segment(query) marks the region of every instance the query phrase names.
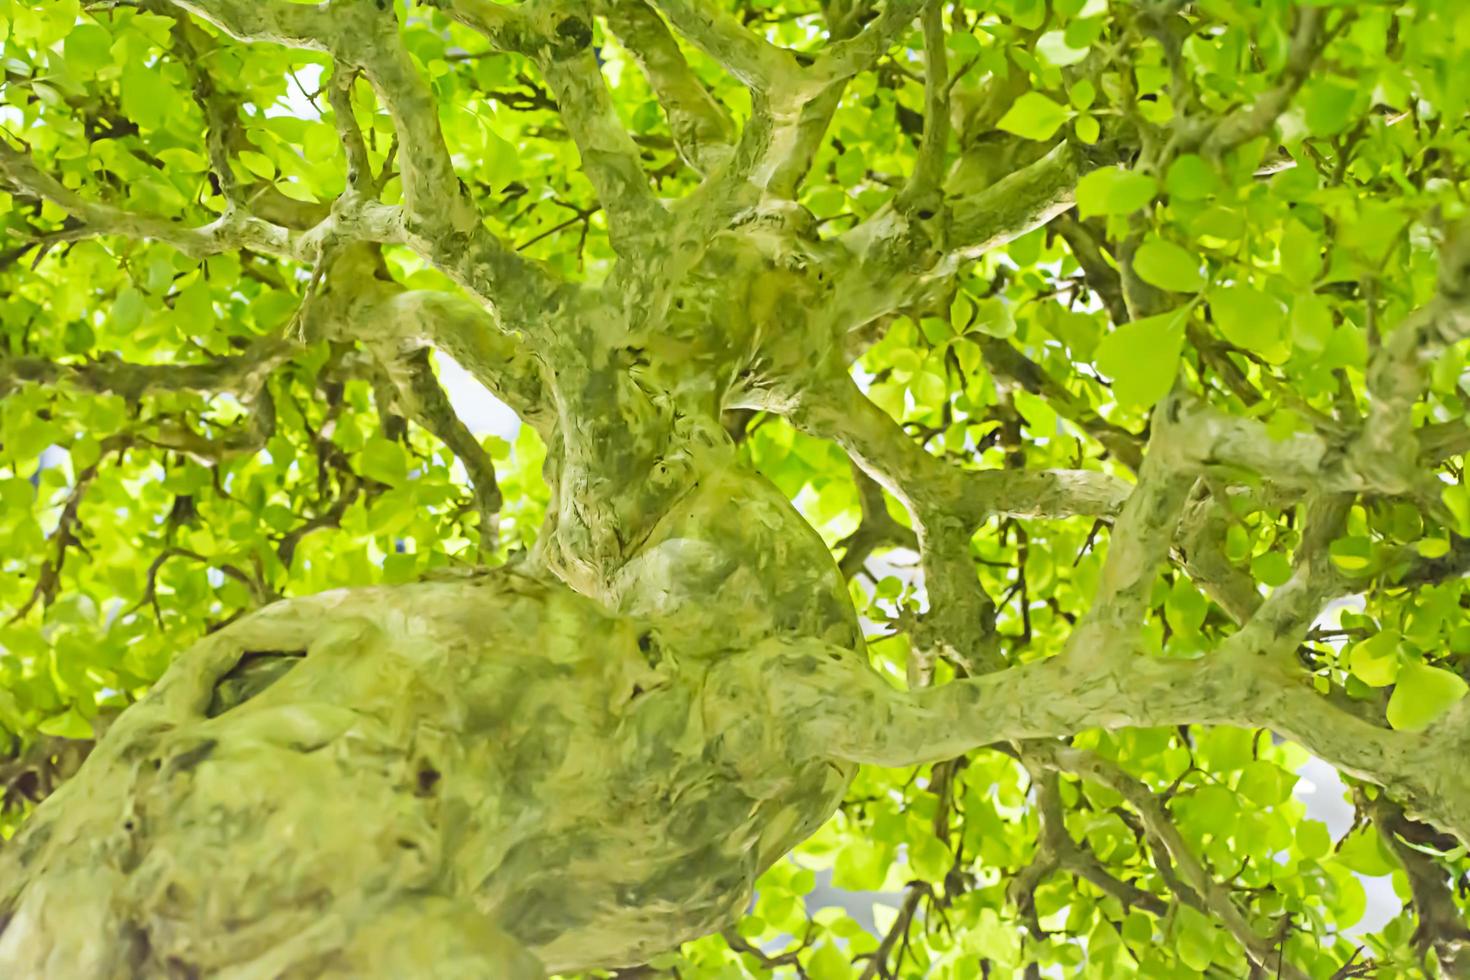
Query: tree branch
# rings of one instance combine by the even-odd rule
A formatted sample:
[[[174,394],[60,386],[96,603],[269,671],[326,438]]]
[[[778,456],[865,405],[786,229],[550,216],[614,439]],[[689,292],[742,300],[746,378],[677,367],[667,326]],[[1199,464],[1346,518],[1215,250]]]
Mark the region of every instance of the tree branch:
[[[357,121],[352,102],[352,91],[357,79],[356,73],[339,66],[333,73],[327,84],[328,99],[333,112],[333,122],[337,130],[348,164],[347,185],[358,193],[373,190],[373,173],[367,145]]]
[[[464,465],[473,487],[476,507],[480,517],[481,553],[493,554],[498,536],[498,514],[503,502],[497,482],[493,460],[456,413],[434,374],[427,348],[422,348],[392,363],[385,365],[397,388],[399,399],[410,418],[445,444]]]
[[[899,210],[905,210],[938,196],[945,171],[946,157],[950,134],[949,87],[946,34],[943,22],[943,4],[936,0],[926,0],[921,17],[923,29],[925,58],[925,106],[924,127],[917,159],[912,174],[900,194]],[[895,5],[894,0],[889,0],[890,9]]]
[[[549,329],[542,312],[549,297],[565,287],[542,267],[520,256],[483,227],[478,209],[453,169],[440,126],[436,100],[402,43],[393,14],[370,0],[351,0],[326,7],[274,2],[256,4],[235,0],[172,0],[241,41],[267,41],[326,51],[343,63],[361,70],[392,117],[400,146],[399,167],[405,189],[402,211],[359,201],[351,188],[333,205],[333,217],[307,235],[299,256],[314,261],[324,244],[336,239],[386,241],[406,240],[420,254],[496,308],[513,326]],[[384,229],[380,212],[388,211],[393,220]],[[363,217],[380,216],[376,224],[364,222]]]
[[[1419,464],[1419,447],[1413,425],[1412,407],[1424,394],[1430,367],[1446,348],[1470,335],[1470,219],[1463,219],[1447,230],[1440,252],[1439,284],[1435,296],[1392,330],[1373,353],[1367,371],[1367,387],[1370,400],[1368,414],[1350,452],[1354,467],[1364,472],[1367,479],[1388,492],[1406,492],[1434,478],[1425,474]]]
[[[1177,429],[1177,402],[1168,397],[1152,414],[1153,435],[1139,471],[1139,479],[1114,524],[1097,589],[1088,612],[1069,638],[1062,656],[1087,657],[1100,655],[1117,656],[1120,648],[1127,648],[1139,638],[1152,587],[1159,567],[1166,558],[1195,477],[1190,468],[1180,465],[1181,434]]]
[[[1470,965],[1470,928],[1448,885],[1446,872],[1425,852],[1409,844],[1406,839],[1414,836],[1410,822],[1398,805],[1380,795],[1368,805],[1369,813],[1383,840],[1404,868],[1410,888],[1413,908],[1419,923],[1412,937],[1422,958],[1433,954],[1447,978],[1463,976]]]
[[[1235,904],[1228,889],[1220,885],[1189,847],[1164,806],[1148,786],[1111,761],[1089,752],[1053,743],[1033,746],[1030,753],[1051,767],[1084,776],[1118,793],[1140,816],[1147,834],[1162,845],[1189,888],[1199,897],[1208,913],[1222,923],[1245,949],[1250,959],[1260,968],[1293,980],[1308,980],[1307,974],[1284,959],[1272,941],[1258,933]]]
[[[102,359],[79,364],[65,364],[47,359],[25,358],[0,358],[0,396],[22,383],[49,385],[68,383],[93,392],[118,394],[131,403],[151,391],[188,390],[218,392],[253,393],[270,373],[293,356],[299,348],[296,344],[277,338],[263,338],[256,341],[247,352],[198,364],[173,364],[153,365],[129,363],[113,359]]]
[[[335,10],[322,3],[308,5],[275,0],[171,0],[175,5],[212,23],[239,41],[262,40],[289,46],[327,51],[325,39],[332,35]]]
[[[1274,617],[1259,615],[1215,652],[1197,661],[1148,656],[1072,658],[1054,657],[911,693],[897,692],[869,669],[835,664],[816,673],[812,682],[844,706],[835,714],[806,705],[803,735],[812,754],[892,768],[946,759],[980,746],[1008,740],[1057,738],[1090,728],[1157,727],[1190,724],[1269,728],[1345,772],[1388,789],[1413,814],[1470,842],[1470,788],[1464,781],[1457,752],[1470,750],[1470,733],[1460,718],[1419,733],[1387,729],[1344,711],[1316,692],[1308,675],[1281,662],[1300,640],[1300,634],[1272,635]],[[803,704],[804,687],[778,694]],[[1267,602],[1268,607],[1287,589],[1283,586]]]
[[[791,52],[771,44],[746,28],[735,18],[710,0],[651,0],[668,19],[675,29],[749,88],[771,93],[789,89],[803,73]]]
[[[0,138],[0,178],[21,193],[52,201],[84,226],[89,234],[100,234],[161,241],[196,259],[244,247],[264,253],[294,257],[298,255],[299,238],[287,229],[239,212],[231,212],[210,223],[196,227],[87,200],[52,177],[36,168],[26,153],[14,149]]]
[[[959,257],[972,258],[992,250],[1046,223],[1072,206],[1076,183],[1084,175],[1104,163],[1099,154],[1086,154],[1072,143],[1062,142],[1034,163],[1006,176],[974,195],[961,198],[952,204],[951,245]]]
[[[609,218],[609,233],[614,246],[627,259],[648,251],[648,242],[665,227],[668,215],[654,196],[641,162],[638,148],[618,118],[599,67],[590,49],[591,24],[585,24],[590,47],[565,57],[545,56],[538,63],[557,100],[559,111],[580,152],[583,168]]]
[[[1305,82],[1330,36],[1324,32],[1325,12],[1319,7],[1302,5],[1293,9],[1297,20],[1291,41],[1285,68],[1278,83],[1260,95],[1249,108],[1236,111],[1211,124],[1200,143],[1202,151],[1208,156],[1219,156],[1268,132]]]
[[[854,484],[858,494],[861,514],[859,527],[850,535],[837,544],[844,551],[838,567],[846,579],[858,573],[875,550],[886,545],[917,549],[918,541],[913,531],[894,520],[888,512],[882,487],[854,462],[851,467]]]
[[[200,63],[202,58],[214,48],[214,41],[206,36],[178,9],[166,7],[159,3],[159,7],[175,19],[172,34],[176,50],[183,54],[192,85],[194,98],[204,117],[206,125],[205,142],[211,170],[217,190],[231,209],[241,206],[240,190],[229,161],[229,142],[238,130],[238,106],[221,98],[213,79]]]
[[[869,23],[855,36],[829,45],[819,56],[808,72],[812,84],[819,88],[854,76],[871,68],[894,43],[902,31],[906,30],[928,0],[886,0],[882,14]],[[933,4],[937,12],[940,5]]]
[[[733,125],[725,108],[715,100],[689,67],[674,38],[661,18],[642,0],[600,0],[598,7],[610,30],[640,65],[666,114],[677,149],[686,163],[698,173],[708,174],[728,160],[732,149]]]

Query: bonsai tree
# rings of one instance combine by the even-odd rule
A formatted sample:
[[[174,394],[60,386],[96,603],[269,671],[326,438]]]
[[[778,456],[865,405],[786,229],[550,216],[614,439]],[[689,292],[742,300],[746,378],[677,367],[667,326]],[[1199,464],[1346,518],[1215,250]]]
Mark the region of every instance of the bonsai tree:
[[[1465,337],[1470,334],[1469,17],[1445,2],[730,0],[326,0],[11,0],[3,10],[0,490],[5,538],[0,667],[5,837],[0,853],[0,972],[13,977],[533,977],[590,970],[618,977],[1467,976],[1470,809],[1470,638]],[[1311,756],[1339,771],[1356,816],[1345,830],[1306,815],[1298,772]],[[806,897],[821,870],[842,890],[890,892],[872,928]],[[500,437],[465,422],[463,392],[484,387],[520,420]],[[1388,875],[1404,911],[1364,934],[1361,875]]]

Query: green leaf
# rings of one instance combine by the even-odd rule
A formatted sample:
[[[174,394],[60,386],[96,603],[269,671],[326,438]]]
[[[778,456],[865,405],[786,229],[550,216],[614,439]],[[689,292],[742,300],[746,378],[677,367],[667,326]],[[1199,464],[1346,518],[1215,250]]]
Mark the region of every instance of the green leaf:
[[[1023,389],[1017,389],[1012,396],[1016,407],[1025,421],[1026,425],[1034,435],[1049,439],[1057,433],[1057,413],[1046,400]]]
[[[1237,285],[1212,289],[1209,295],[1209,304],[1214,321],[1226,338],[1234,345],[1277,364],[1284,361],[1289,352],[1288,337],[1288,323],[1280,306],[1274,299],[1257,289]]]
[[[1092,81],[1083,77],[1071,85],[1068,91],[1069,101],[1073,107],[1080,111],[1084,111],[1090,108],[1096,97],[1096,89]]]
[[[1450,542],[1443,538],[1423,538],[1414,543],[1415,550],[1422,557],[1428,559],[1439,559],[1450,552]]]
[[[1333,323],[1331,310],[1326,301],[1313,294],[1305,293],[1297,296],[1293,300],[1291,316],[1291,334],[1294,345],[1304,351],[1315,353],[1324,351],[1332,335]]]
[[[1214,926],[1204,915],[1188,905],[1175,905],[1175,934],[1173,948],[1182,963],[1190,969],[1203,972],[1213,963]]]
[[[150,66],[134,61],[125,66],[122,77],[122,104],[124,112],[144,129],[159,129],[176,106],[176,94],[164,79],[159,66]]]
[[[1046,140],[1051,138],[1065,121],[1070,117],[1072,111],[1038,92],[1027,92],[1018,98],[996,124],[997,128],[1031,140]]]
[[[1175,632],[1188,634],[1197,633],[1208,615],[1208,604],[1198,590],[1183,576],[1175,581],[1165,604],[1165,614],[1171,627]]]
[[[1154,940],[1153,919],[1145,913],[1137,909],[1131,909],[1124,919],[1122,931],[1123,938],[1132,946],[1140,947],[1152,944]]]
[[[1160,288],[1177,292],[1193,292],[1203,287],[1205,282],[1199,258],[1176,244],[1157,238],[1151,238],[1138,247],[1133,258],[1133,269],[1138,276],[1146,282]]]
[[[80,71],[94,73],[111,63],[110,49],[113,42],[112,36],[106,29],[95,23],[82,22],[76,25],[66,37],[63,49],[65,57],[72,67]]]
[[[276,167],[269,157],[262,153],[249,150],[242,150],[235,153],[236,158],[254,175],[265,180],[272,180],[276,174]]]
[[[1082,217],[1129,214],[1147,205],[1156,193],[1157,183],[1153,177],[1114,167],[1109,167],[1090,172],[1078,182],[1076,193],[1077,206]]]
[[[847,195],[842,188],[829,186],[816,188],[806,198],[806,206],[816,218],[829,218],[841,213],[846,208],[848,201]]]
[[[1320,821],[1309,819],[1303,819],[1296,828],[1296,839],[1297,847],[1303,857],[1315,860],[1323,857],[1330,852],[1332,845],[1332,838],[1326,825]]]
[[[1292,572],[1290,561],[1281,551],[1269,551],[1252,559],[1251,568],[1253,576],[1269,587],[1278,587],[1290,580]]]
[[[95,734],[91,723],[84,718],[73,708],[63,713],[44,720],[36,727],[41,733],[58,737],[80,740],[94,739]]]
[[[1095,116],[1084,113],[1078,115],[1074,121],[1074,130],[1079,140],[1086,144],[1091,145],[1096,143],[1100,137],[1101,133],[1100,125]]]
[[[113,303],[111,327],[120,334],[128,334],[141,323],[146,310],[146,301],[142,293],[130,284],[119,290]]]
[[[69,354],[81,354],[91,349],[96,341],[94,332],[89,324],[85,320],[77,319],[69,322],[63,331],[64,347]]]
[[[862,150],[856,146],[848,149],[838,157],[834,164],[834,174],[844,187],[852,187],[860,183],[866,178],[867,168],[866,158]]]
[[[361,455],[360,472],[365,476],[391,486],[396,487],[405,482],[407,475],[407,461],[402,446],[383,437],[372,437],[364,447]]]
[[[1182,154],[1172,162],[1166,174],[1165,188],[1172,197],[1187,201],[1202,200],[1221,191],[1221,182],[1215,171],[1197,154]]]
[[[1186,315],[1182,310],[1125,323],[1102,339],[1098,345],[1095,359],[1098,369],[1113,379],[1115,396],[1121,404],[1149,408],[1166,395],[1174,384],[1182,351]]]
[[[1400,634],[1393,630],[1383,630],[1373,636],[1354,645],[1348,655],[1348,665],[1352,675],[1371,687],[1383,687],[1393,683],[1398,675],[1401,662],[1399,652]]]
[[[1282,272],[1288,280],[1298,287],[1310,286],[1320,274],[1322,266],[1321,252],[1322,246],[1320,238],[1298,221],[1290,221],[1283,232],[1279,250]]]
[[[1006,302],[996,296],[975,301],[975,317],[968,328],[993,337],[1005,338],[1015,333],[1016,325],[1009,306]]]
[[[942,881],[952,865],[953,857],[949,848],[932,834],[925,833],[909,843],[908,858],[910,866],[916,875],[926,880],[936,882]]]
[[[1470,535],[1470,487],[1463,483],[1446,486],[1441,490],[1441,499],[1457,522],[1456,532],[1463,536]]]
[[[1290,796],[1297,779],[1295,775],[1286,772],[1273,763],[1262,760],[1255,760],[1246,765],[1240,775],[1237,790],[1248,799],[1262,807],[1276,806],[1286,801]]]
[[[1344,572],[1353,575],[1361,575],[1371,572],[1376,563],[1376,555],[1371,539],[1361,536],[1350,536],[1333,541],[1329,547],[1329,554],[1334,565]]]
[[[1368,823],[1351,832],[1339,843],[1336,853],[1337,860],[1351,871],[1371,877],[1386,875],[1395,870],[1397,864],[1387,850],[1374,826]]]
[[[829,942],[823,942],[815,951],[806,962],[806,974],[814,980],[848,980],[856,974],[848,958],[839,951],[836,946]]]
[[[1448,670],[1420,663],[1411,663],[1401,668],[1386,710],[1386,717],[1390,725],[1399,730],[1418,731],[1430,725],[1464,697],[1470,687],[1464,679]]]
[[[1233,771],[1242,768],[1252,760],[1255,733],[1247,729],[1228,727],[1219,727],[1208,730],[1198,741],[1198,753],[1206,766],[1219,771]]]
[[[515,145],[487,128],[485,134],[485,151],[480,163],[481,170],[492,189],[498,192],[511,183],[522,178],[524,169],[520,153]]]
[[[834,887],[852,891],[876,890],[881,887],[887,872],[889,857],[888,849],[870,841],[861,838],[850,842],[838,853],[833,869],[832,882]]]
[[[1347,127],[1356,98],[1356,88],[1350,84],[1333,79],[1320,79],[1308,84],[1302,96],[1305,107],[1305,120],[1309,131],[1315,136],[1329,136],[1337,134]]]
[[[1045,32],[1036,42],[1036,51],[1040,54],[1052,65],[1059,67],[1069,66],[1078,63],[1087,57],[1088,51],[1087,47],[1077,48],[1069,46],[1064,31]]]

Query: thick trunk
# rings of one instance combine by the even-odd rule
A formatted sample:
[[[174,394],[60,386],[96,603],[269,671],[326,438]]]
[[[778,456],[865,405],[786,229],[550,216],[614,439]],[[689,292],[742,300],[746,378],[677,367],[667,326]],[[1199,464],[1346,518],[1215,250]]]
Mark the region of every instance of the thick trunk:
[[[754,877],[817,827],[838,805],[854,764],[824,757],[797,729],[825,710],[807,687],[793,704],[765,695],[794,655],[798,678],[835,659],[865,672],[861,637],[844,580],[824,543],[771,484],[740,466],[720,414],[733,388],[772,371],[788,377],[826,366],[838,334],[828,313],[834,283],[803,211],[750,212],[689,256],[666,290],[629,280],[547,302],[544,367],[522,371],[516,408],[547,437],[553,501],[539,551],[521,572],[502,570],[473,580],[331,593],[276,603],[185,650],[147,698],[120,717],[75,779],[44,804],[2,856],[0,974],[78,978],[147,975],[308,976],[381,972],[389,959],[497,978],[632,963],[726,924],[748,902]],[[346,251],[329,276],[322,307],[391,326],[384,344],[421,326],[373,271],[372,255]],[[468,315],[446,326],[451,340],[478,330]]]
[[[754,877],[820,824],[841,800],[852,766],[795,754],[800,743],[783,719],[760,711],[738,653],[719,644],[673,646],[660,620],[612,616],[559,584],[504,570],[472,580],[337,592],[277,604],[213,635],[184,653],[148,697],[121,717],[75,778],[47,801],[4,853],[0,974],[55,977],[407,975],[434,963],[435,976],[532,977],[550,971],[629,964],[723,925],[748,902]]]

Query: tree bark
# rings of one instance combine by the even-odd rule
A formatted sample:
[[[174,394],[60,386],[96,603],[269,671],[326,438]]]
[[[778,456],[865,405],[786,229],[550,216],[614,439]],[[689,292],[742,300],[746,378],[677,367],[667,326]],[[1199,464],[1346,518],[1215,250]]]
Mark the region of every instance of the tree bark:
[[[412,414],[479,464],[482,507],[495,508],[494,471],[435,394],[423,348],[449,350],[544,437],[552,500],[537,550],[523,565],[459,580],[332,592],[273,603],[185,649],[150,693],[116,721],[74,778],[43,803],[0,855],[0,975],[106,979],[136,976],[312,977],[375,974],[534,978],[546,972],[629,965],[729,923],[747,904],[755,877],[832,815],[858,764],[903,765],[946,758],[979,746],[1112,727],[1199,723],[1273,728],[1348,772],[1388,788],[1407,813],[1470,841],[1470,700],[1422,732],[1396,731],[1334,707],[1293,656],[1324,604],[1349,588],[1327,557],[1354,494],[1408,494],[1421,484],[1411,422],[1430,358],[1469,333],[1461,256],[1446,262],[1445,288],[1372,355],[1373,411],[1345,449],[1312,432],[1278,440],[1260,420],[1215,412],[1175,391],[1152,414],[1147,452],[1125,454],[1136,484],[1092,471],[963,470],[929,454],[851,384],[851,338],[900,310],[925,305],[965,262],[1064,213],[1080,175],[1123,153],[1059,140],[1029,164],[975,192],[943,184],[948,88],[937,66],[924,86],[928,119],[913,176],[888,204],[838,237],[820,239],[814,217],[792,201],[847,79],[870,68],[925,4],[896,0],[804,62],[700,2],[662,0],[608,17],[672,107],[680,150],[705,180],[674,205],[658,200],[614,111],[592,50],[591,4],[441,0],[436,6],[541,70],[606,216],[616,261],[603,282],[566,283],[495,237],[453,166],[433,93],[401,39],[391,3],[173,0],[233,38],[320,50],[370,84],[398,135],[402,204],[380,204],[344,83],[333,80],[351,173],[340,198],[282,225],[234,207],[200,227],[92,202],[0,140],[0,176],[22,192],[53,202],[95,233],[153,239],[196,257],[244,248],[314,266],[299,322],[307,338],[361,344]],[[823,542],[775,487],[743,466],[721,416],[731,407],[768,410],[839,444],[910,512],[935,608],[927,623],[962,679],[931,688],[897,691],[869,667],[845,580]],[[1177,547],[1202,578],[1220,565],[1194,549],[1222,505],[1207,485],[1243,472],[1301,507],[1305,525],[1289,579],[1266,597],[1213,583],[1242,625],[1198,661],[1145,656],[1138,641],[1159,569]],[[1003,658],[968,549],[977,527],[994,515],[1110,519],[1109,548],[1093,601],[1059,654]],[[204,370],[17,363],[19,380],[60,377],[100,390],[254,386],[283,354],[266,344]],[[751,114],[736,141],[669,36],[670,27],[752,89]],[[461,298],[406,289],[385,273],[382,244],[408,248],[466,290]],[[1028,762],[1120,781],[1078,753],[1051,747]],[[1271,125],[1282,99],[1219,127],[1224,145]],[[927,48],[943,44],[941,12],[932,4],[922,20]]]

